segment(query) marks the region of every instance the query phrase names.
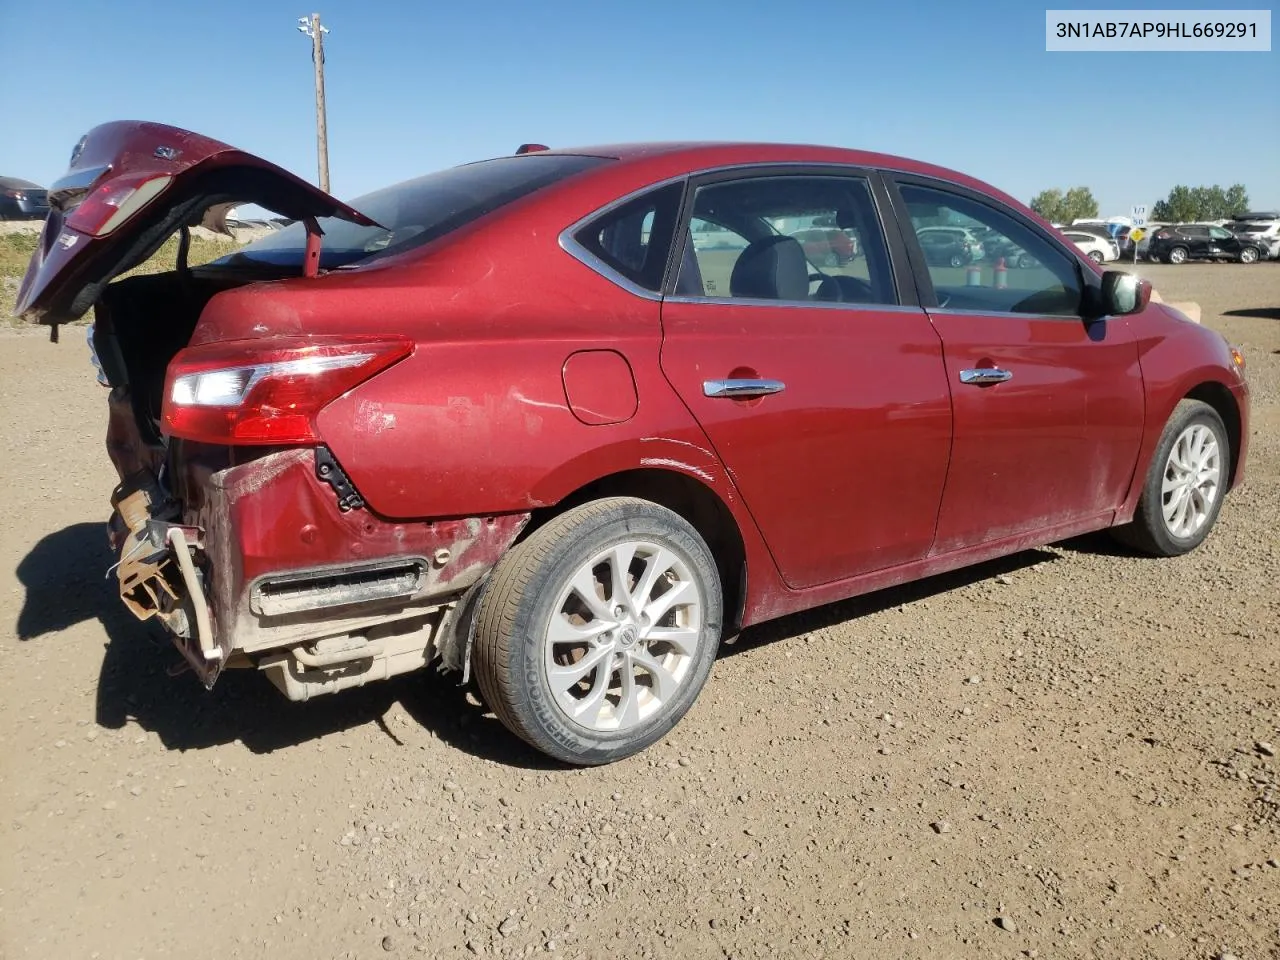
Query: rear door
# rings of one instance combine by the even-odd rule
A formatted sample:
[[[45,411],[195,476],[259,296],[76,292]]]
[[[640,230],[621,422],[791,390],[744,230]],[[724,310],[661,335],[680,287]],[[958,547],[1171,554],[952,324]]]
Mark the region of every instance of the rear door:
[[[897,180],[900,215],[909,248],[915,230],[939,220],[977,223],[1030,255],[1029,265],[999,270],[988,260],[977,273],[929,263],[920,253],[916,260],[923,302],[942,341],[954,413],[954,438],[933,553],[942,554],[996,540],[1037,533],[1096,518],[1100,523],[1122,503],[1135,467],[1144,418],[1144,396],[1136,343],[1126,320],[1119,318],[1087,323],[1081,318],[1086,276],[1097,278],[1038,226],[978,194],[930,180],[902,177]]]
[[[889,248],[901,239],[883,230],[871,176],[825,167],[819,171],[741,171],[693,182],[679,238],[684,254],[662,305],[662,370],[701,425],[732,476],[788,585],[801,589],[924,557],[932,542],[950,442],[950,405],[939,339],[916,299],[909,274],[895,277]],[[819,267],[807,260],[802,243],[786,232],[789,224],[811,221],[826,216],[855,238],[858,257],[843,265]]]
[[[1207,227],[1198,225],[1191,225],[1181,229],[1181,233],[1186,243],[1190,255],[1194,258],[1203,258],[1210,255],[1209,242],[1209,232]]]
[[[272,163],[200,134],[161,124],[131,121],[110,123],[92,129],[73,149],[68,172],[48,189],[49,209],[41,239],[19,289],[15,314],[27,319],[56,325],[76,319],[93,304],[102,286],[119,273],[146,259],[169,235],[213,205],[226,201],[221,214],[231,202],[255,203],[291,219],[334,217],[362,224],[373,224],[367,217]]]

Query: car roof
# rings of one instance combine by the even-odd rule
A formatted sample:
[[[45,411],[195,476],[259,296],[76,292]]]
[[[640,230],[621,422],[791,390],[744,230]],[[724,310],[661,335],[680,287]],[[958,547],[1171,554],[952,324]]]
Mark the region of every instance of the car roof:
[[[757,164],[818,164],[829,163],[899,171],[937,177],[991,191],[993,187],[958,171],[901,156],[871,151],[813,144],[755,141],[657,141],[606,144],[602,145],[554,148],[539,153],[606,157],[630,164],[656,161],[657,165],[683,168],[687,172],[730,166]]]
[[[45,189],[38,184],[16,177],[0,176],[0,186],[12,189]]]

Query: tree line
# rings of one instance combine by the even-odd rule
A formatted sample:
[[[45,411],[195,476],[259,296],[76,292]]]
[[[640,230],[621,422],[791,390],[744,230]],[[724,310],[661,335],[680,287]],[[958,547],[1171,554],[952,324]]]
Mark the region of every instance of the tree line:
[[[1172,223],[1226,219],[1248,211],[1248,194],[1243,184],[1235,184],[1225,189],[1218,185],[1191,187],[1180,185],[1174,186],[1166,197],[1155,203],[1149,215],[1150,220]],[[1053,223],[1068,225],[1077,219],[1093,219],[1099,216],[1099,206],[1089,187],[1077,186],[1064,190],[1054,188],[1042,191],[1030,200],[1030,207],[1041,216]]]

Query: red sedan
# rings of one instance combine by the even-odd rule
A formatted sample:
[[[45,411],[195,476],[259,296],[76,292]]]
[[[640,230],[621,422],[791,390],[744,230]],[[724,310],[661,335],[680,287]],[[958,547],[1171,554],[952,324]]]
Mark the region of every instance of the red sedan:
[[[432,174],[343,204],[268,162],[188,131],[139,122],[99,126],[77,145],[68,174],[50,189],[51,215],[20,291],[18,313],[54,327],[95,308],[90,340],[109,398],[108,450],[120,476],[110,525],[122,601],[139,619],[159,619],[207,686],[227,667],[257,667],[295,701],[436,664],[472,678],[495,715],[536,748],[572,764],[606,763],[648,747],[682,718],[707,680],[722,638],[767,619],[1106,527],[1140,550],[1171,557],[1197,547],[1244,474],[1249,407],[1243,358],[1216,333],[1151,300],[1147,281],[1096,267],[1057,232],[1009,196],[959,173],[887,155],[811,146],[670,144],[525,151]],[[231,203],[257,203],[297,222],[209,266],[108,282],[196,223],[215,226]],[[937,225],[971,227],[1031,256],[1027,270],[931,263],[917,232]],[[821,218],[857,233],[860,257],[844,264],[814,263],[787,227]],[[693,244],[690,225],[716,243]]]

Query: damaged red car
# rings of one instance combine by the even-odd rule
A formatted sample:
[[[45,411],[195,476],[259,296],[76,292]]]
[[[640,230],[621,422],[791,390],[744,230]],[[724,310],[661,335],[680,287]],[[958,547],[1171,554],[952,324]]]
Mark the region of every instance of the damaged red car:
[[[571,764],[605,763],[645,749],[682,718],[709,677],[720,642],[767,619],[1103,528],[1152,555],[1180,555],[1201,543],[1245,470],[1249,407],[1243,357],[1218,334],[1153,301],[1148,281],[1093,265],[1056,231],[1011,197],[959,173],[904,159],[844,149],[760,144],[656,144],[549,150],[541,147],[437,172],[344,204],[271,163],[204,136],[158,124],[122,121],[95,128],[76,146],[68,173],[49,190],[51,213],[19,293],[18,314],[56,328],[93,311],[89,340],[108,395],[107,449],[119,475],[109,527],[122,603],[141,620],[158,620],[207,686],[227,668],[257,668],[294,701],[433,666],[457,672],[516,735]],[[231,205],[257,203],[294,223],[207,266],[186,263],[191,228],[219,226]],[[1012,272],[990,262],[956,268],[926,258],[917,231],[941,225],[975,229],[1028,253],[1034,266]],[[858,257],[811,258],[789,225],[831,222],[858,238]],[[179,235],[178,265],[168,273],[115,279]]]

